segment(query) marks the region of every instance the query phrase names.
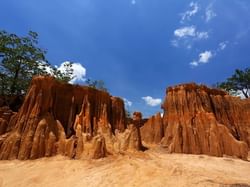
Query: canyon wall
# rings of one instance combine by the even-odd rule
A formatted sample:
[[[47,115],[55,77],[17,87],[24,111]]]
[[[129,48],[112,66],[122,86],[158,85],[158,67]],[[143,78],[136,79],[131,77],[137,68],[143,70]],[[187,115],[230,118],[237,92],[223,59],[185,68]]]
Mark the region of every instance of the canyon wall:
[[[33,79],[30,87],[23,104],[18,112],[7,119],[4,119],[4,115],[0,116],[0,148],[0,159],[34,159],[46,156],[52,156],[58,154],[66,155],[71,158],[80,158],[83,156],[94,158],[105,157],[108,153],[106,146],[110,148],[110,152],[115,151],[122,151],[119,147],[119,142],[124,140],[118,139],[125,133],[129,135],[124,144],[130,139],[130,134],[137,130],[132,128],[126,129],[126,120],[123,100],[117,97],[112,97],[109,93],[88,87],[61,83],[50,77],[42,77],[38,76]]]
[[[141,131],[142,139],[145,143],[150,144],[159,144],[164,135],[163,121],[160,113],[157,113],[157,114],[149,118],[145,123],[140,129]]]
[[[167,148],[171,152],[197,154],[204,154],[216,156],[230,155],[245,159],[246,159],[250,145],[250,109],[249,100],[241,100],[241,98],[229,96],[226,92],[215,89],[211,89],[203,85],[189,84],[184,84],[173,87],[169,87],[166,93],[166,97],[162,107],[164,110],[163,123],[165,128],[164,137],[161,142],[163,146]]]
[[[29,90],[21,107],[18,112],[13,112],[7,107],[0,107],[0,159],[33,159],[60,154],[76,159],[87,158],[101,158],[111,154],[121,153],[127,151],[147,150],[142,144],[141,140],[148,144],[159,144],[165,148],[171,153],[205,154],[215,156],[229,155],[244,159],[247,159],[248,153],[250,146],[250,99],[243,100],[237,97],[229,96],[226,92],[201,85],[191,84],[178,85],[167,89],[165,101],[162,105],[164,112],[163,118],[160,113],[146,120],[142,118],[141,112],[135,112],[132,119],[126,119],[125,114],[124,104],[121,98],[111,96],[109,93],[85,86],[72,85],[58,82],[53,77],[48,77],[36,76],[32,81]]]

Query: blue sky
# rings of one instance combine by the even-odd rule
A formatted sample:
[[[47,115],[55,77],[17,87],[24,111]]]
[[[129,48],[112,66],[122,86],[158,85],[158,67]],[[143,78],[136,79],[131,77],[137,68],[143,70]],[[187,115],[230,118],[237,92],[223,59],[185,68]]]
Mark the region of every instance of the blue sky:
[[[130,101],[128,108],[131,112],[138,110],[143,112],[144,116],[149,116],[161,110],[160,103],[164,98],[166,87],[181,83],[191,82],[204,83],[209,85],[224,80],[232,74],[236,68],[245,68],[250,66],[250,0],[213,0],[209,1],[167,0],[73,0],[69,1],[55,0],[10,0],[6,1],[1,0],[0,23],[0,29],[20,35],[26,35],[29,30],[39,33],[39,46],[48,50],[47,58],[51,64],[59,65],[65,61],[72,61],[81,64],[86,71],[77,72],[88,78],[104,80],[108,89],[112,95],[119,96]]]

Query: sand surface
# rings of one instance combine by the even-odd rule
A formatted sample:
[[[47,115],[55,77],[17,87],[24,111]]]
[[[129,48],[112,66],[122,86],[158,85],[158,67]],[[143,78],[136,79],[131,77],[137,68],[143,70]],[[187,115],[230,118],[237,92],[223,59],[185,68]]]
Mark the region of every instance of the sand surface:
[[[167,186],[180,186],[187,187],[196,186],[245,187],[250,186],[250,162],[226,157],[221,158],[211,157],[203,155],[167,154],[163,151],[159,149],[154,149],[141,153],[130,154],[115,156],[110,156],[107,158],[96,160],[70,160],[64,157],[60,156],[35,160],[21,161],[16,160],[12,161],[0,161],[0,187],[67,187],[71,186],[78,187],[98,187],[105,186],[109,187],[116,186],[129,186],[133,187],[138,186],[150,186],[154,187]]]

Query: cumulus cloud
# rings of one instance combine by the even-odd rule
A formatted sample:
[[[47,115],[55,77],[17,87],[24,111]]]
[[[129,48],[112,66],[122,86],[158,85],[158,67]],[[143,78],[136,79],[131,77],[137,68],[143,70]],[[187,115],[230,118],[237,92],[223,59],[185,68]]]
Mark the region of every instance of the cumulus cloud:
[[[195,67],[201,64],[205,64],[210,62],[211,58],[215,57],[218,53],[224,50],[225,50],[229,43],[229,41],[224,41],[219,43],[217,49],[213,50],[214,51],[208,50],[207,50],[199,54],[199,59],[197,60],[193,60],[193,61],[189,63],[191,67]]]
[[[72,73],[73,78],[69,83],[73,84],[78,82],[83,82],[85,81],[86,71],[85,67],[84,67],[79,63],[72,63],[73,75]],[[46,65],[46,62],[42,61],[39,62],[39,66],[41,69],[45,69],[45,70],[49,75],[54,76],[54,71],[52,66],[43,66]],[[56,64],[54,67],[55,68],[59,70],[63,73],[66,73],[66,65],[70,63],[69,61],[66,61],[62,63],[58,66]]]
[[[181,18],[181,22],[184,22],[186,20],[190,20],[190,18],[196,14],[199,10],[199,8],[198,3],[192,2],[189,4],[189,7],[190,9],[180,15],[183,17]]]
[[[194,67],[199,65],[197,61],[193,61],[189,64]]]
[[[131,107],[133,103],[127,99],[125,98],[123,98],[124,103],[126,107]]]
[[[38,62],[39,66],[38,64],[39,69],[42,69],[46,71],[49,75],[53,75],[53,69],[49,66],[46,65],[48,64],[44,61],[40,61]]]
[[[174,33],[175,36],[179,38],[192,37],[199,39],[206,39],[210,36],[208,36],[208,32],[202,32],[196,31],[196,27],[194,26],[186,26],[175,30]]]
[[[188,49],[190,49],[192,47],[192,43],[196,42],[195,41],[208,39],[209,37],[209,36],[208,32],[203,32],[197,31],[196,27],[192,25],[193,26],[187,26],[176,29],[174,32],[175,40],[174,38],[171,42],[172,46],[176,47],[183,46],[183,45]]]
[[[183,27],[175,30],[174,33],[175,36],[181,38],[183,37],[194,36],[196,35],[196,28],[193,26],[185,26],[187,27]]]
[[[73,74],[73,79],[69,82],[72,84],[79,82],[84,82],[85,80],[86,72],[86,68],[84,67],[79,63],[74,63],[72,64]],[[70,63],[69,61],[66,61],[61,64],[60,65],[58,68],[60,71],[65,72],[65,64]]]
[[[141,98],[145,101],[146,104],[152,107],[154,107],[160,105],[162,101],[160,98],[154,98],[150,96],[146,96]]]
[[[206,7],[205,18],[206,22],[208,22],[212,19],[217,16],[215,12],[213,10],[213,4],[211,4],[213,3],[209,4],[207,8]]]
[[[197,60],[192,61],[190,64],[192,67],[195,67],[199,65],[200,64],[205,64],[209,62],[214,55],[213,54],[211,51],[205,51],[199,54],[199,59]]]
[[[209,61],[213,56],[211,51],[206,51],[204,52],[199,54],[199,62],[202,63],[208,63]]]

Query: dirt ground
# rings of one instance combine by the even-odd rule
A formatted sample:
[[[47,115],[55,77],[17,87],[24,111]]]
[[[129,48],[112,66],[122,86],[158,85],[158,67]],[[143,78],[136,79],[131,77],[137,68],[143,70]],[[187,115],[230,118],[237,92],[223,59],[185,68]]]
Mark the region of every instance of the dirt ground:
[[[54,187],[58,186],[63,187],[67,187],[71,186],[78,187],[100,187],[104,186],[111,187],[129,186],[134,187],[139,186],[154,187],[173,186],[177,187],[196,186],[237,187],[250,187],[250,162],[228,157],[219,158],[202,155],[172,154],[168,154],[160,149],[151,149],[142,153],[127,153],[123,155],[113,156],[97,160],[69,160],[68,158],[60,156],[35,160],[21,161],[16,160],[12,161],[0,161],[0,187]]]

